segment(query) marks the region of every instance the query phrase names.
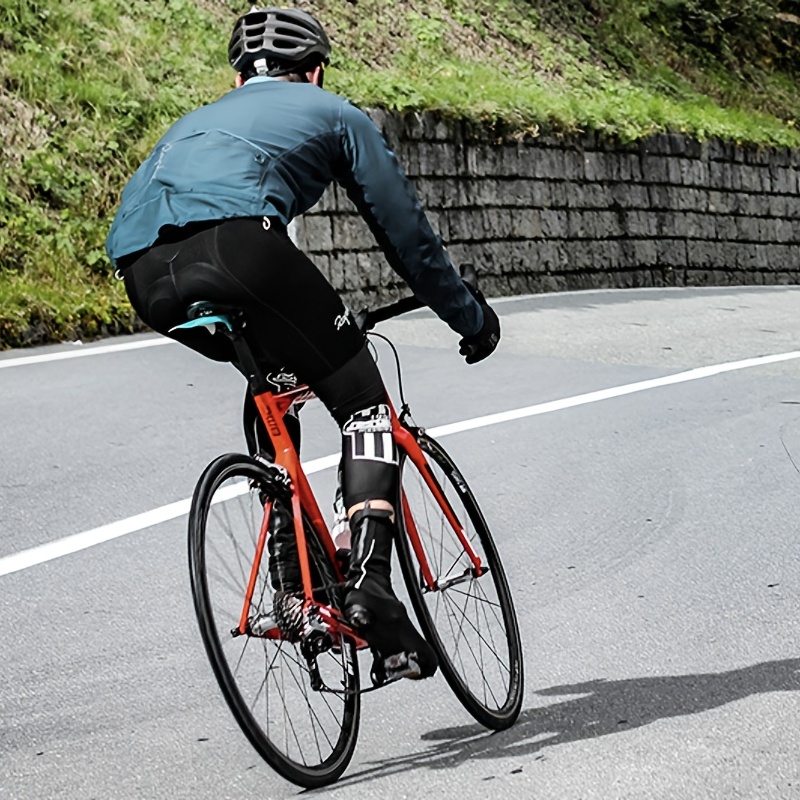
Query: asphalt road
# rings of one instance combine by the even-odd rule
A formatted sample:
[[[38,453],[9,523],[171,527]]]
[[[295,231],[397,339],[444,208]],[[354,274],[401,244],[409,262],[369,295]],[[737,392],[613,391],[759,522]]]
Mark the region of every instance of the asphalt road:
[[[456,335],[423,312],[383,325],[403,355],[407,391],[416,420],[426,428],[589,394],[580,401],[544,406],[519,418],[442,437],[477,493],[499,541],[519,613],[526,658],[526,699],[516,727],[489,736],[461,709],[440,676],[420,685],[404,683],[365,697],[359,749],[339,785],[314,793],[336,798],[487,797],[576,799],[643,798],[800,798],[800,703],[798,497],[800,486],[800,358],[744,364],[715,375],[687,370],[800,350],[800,288],[584,292],[499,302],[505,332],[500,350],[484,364],[467,368],[456,354]],[[150,340],[147,336],[0,354],[0,797],[17,800],[113,798],[284,798],[299,793],[262,763],[233,722],[207,664],[192,612],[185,553],[185,517],[181,516],[42,563],[56,551],[38,549],[22,569],[15,554],[188,498],[204,464],[219,453],[243,448],[238,419],[243,384],[231,368],[206,361],[172,344],[28,364],[17,359]],[[305,459],[328,455],[338,447],[337,432],[319,406],[305,408]],[[590,393],[680,374],[678,381],[599,397]],[[323,495],[333,486],[330,470],[314,479]]]

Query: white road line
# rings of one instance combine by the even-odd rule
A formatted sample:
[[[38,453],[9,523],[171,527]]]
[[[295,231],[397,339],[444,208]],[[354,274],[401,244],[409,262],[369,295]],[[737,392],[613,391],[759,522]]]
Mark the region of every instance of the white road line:
[[[130,342],[110,345],[82,347],[79,349],[62,351],[23,357],[0,359],[0,369],[30,365],[42,363],[97,355],[129,350],[133,350],[171,344],[175,344],[174,340],[164,337],[160,337]]]
[[[464,431],[531,416],[548,413],[652,389],[706,378],[728,372],[800,358],[800,350],[781,354],[765,356],[693,369],[688,371],[658,378],[620,386],[530,406],[441,426],[428,430],[431,435],[440,437]]]
[[[648,390],[707,378],[724,373],[796,359],[800,358],[800,350],[785,353],[765,356],[693,369],[685,372],[597,391],[457,422],[428,429],[428,433],[439,438],[465,431],[588,404]],[[0,576],[10,574],[182,516],[189,512],[190,499],[186,499],[122,520],[38,546],[0,559]],[[303,463],[306,473],[311,474],[337,466],[340,457],[338,453]]]

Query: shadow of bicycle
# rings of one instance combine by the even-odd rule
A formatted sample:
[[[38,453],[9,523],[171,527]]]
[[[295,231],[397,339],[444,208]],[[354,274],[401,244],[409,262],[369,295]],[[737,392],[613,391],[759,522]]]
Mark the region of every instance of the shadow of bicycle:
[[[720,707],[756,694],[775,692],[800,691],[800,658],[763,663],[721,673],[676,676],[635,678],[615,681],[599,680],[538,690],[536,694],[547,697],[571,695],[570,699],[547,706],[523,710],[513,729],[493,734],[476,724],[435,730],[422,735],[421,739],[432,744],[423,750],[380,762],[345,777],[339,784],[358,783],[414,769],[451,769],[471,760],[516,757],[544,758],[541,751],[547,747],[629,731],[663,719],[690,715]]]

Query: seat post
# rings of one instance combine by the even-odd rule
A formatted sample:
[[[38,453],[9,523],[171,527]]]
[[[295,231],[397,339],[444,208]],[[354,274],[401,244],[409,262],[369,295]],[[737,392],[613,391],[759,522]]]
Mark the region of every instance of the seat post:
[[[264,376],[258,366],[250,348],[240,331],[233,331],[227,333],[234,347],[239,363],[245,372],[251,392],[254,396],[269,391],[269,387]]]

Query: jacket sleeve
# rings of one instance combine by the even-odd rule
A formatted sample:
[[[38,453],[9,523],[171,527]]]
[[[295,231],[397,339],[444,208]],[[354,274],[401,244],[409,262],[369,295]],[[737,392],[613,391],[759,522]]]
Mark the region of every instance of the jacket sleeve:
[[[336,177],[366,222],[392,268],[407,282],[414,294],[454,330],[465,337],[476,334],[483,325],[483,311],[464,284],[444,250],[441,240],[434,232],[423,210],[412,185],[380,131],[367,115],[346,102],[342,107],[342,143],[344,159]]]

